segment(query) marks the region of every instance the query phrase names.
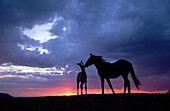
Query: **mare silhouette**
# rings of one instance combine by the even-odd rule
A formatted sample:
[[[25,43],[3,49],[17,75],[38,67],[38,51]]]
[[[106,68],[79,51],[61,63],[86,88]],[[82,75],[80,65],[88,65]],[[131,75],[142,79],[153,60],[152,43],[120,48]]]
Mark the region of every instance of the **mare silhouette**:
[[[111,90],[112,90],[113,94],[115,94],[115,93],[112,87],[110,80],[110,78],[116,78],[120,76],[121,75],[123,77],[124,81],[124,95],[126,91],[127,86],[128,88],[128,94],[130,94],[130,82],[128,78],[129,71],[137,88],[139,89],[140,82],[137,78],[134,72],[134,70],[132,64],[126,60],[121,59],[116,62],[112,63],[105,62],[105,60],[101,58],[103,57],[101,56],[97,56],[90,54],[90,57],[85,64],[85,67],[87,67],[93,64],[94,64],[97,69],[99,75],[101,79],[102,93],[103,96],[104,94],[104,79],[106,79],[108,83]]]
[[[84,65],[82,61],[79,63],[76,64],[79,65],[81,69],[81,72],[78,73],[77,78],[77,95],[79,95],[79,82],[81,82],[80,86],[81,88],[81,97],[83,94],[83,85],[85,82],[85,87],[86,95],[87,97],[87,75],[86,74]]]

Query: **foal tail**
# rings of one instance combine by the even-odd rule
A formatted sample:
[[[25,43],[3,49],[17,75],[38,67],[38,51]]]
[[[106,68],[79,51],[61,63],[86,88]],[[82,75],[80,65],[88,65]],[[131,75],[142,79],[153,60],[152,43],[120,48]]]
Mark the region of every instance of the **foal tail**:
[[[132,67],[130,69],[130,73],[132,77],[136,87],[139,89],[139,86],[137,85],[141,85],[141,84],[137,77],[136,76],[132,65],[131,64]]]

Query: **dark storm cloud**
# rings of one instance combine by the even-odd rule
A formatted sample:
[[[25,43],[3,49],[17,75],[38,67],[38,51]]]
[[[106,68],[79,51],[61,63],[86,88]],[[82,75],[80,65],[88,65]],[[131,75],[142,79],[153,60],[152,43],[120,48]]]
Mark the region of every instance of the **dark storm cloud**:
[[[108,53],[114,53],[109,56],[114,58],[115,55],[121,57],[131,59],[138,62],[142,67],[151,67],[156,69],[151,73],[153,74],[163,72],[165,71],[166,73],[169,72],[170,59],[169,58],[170,53],[168,52],[170,40],[168,35],[169,31],[170,23],[169,21],[170,17],[168,13],[170,9],[169,8],[168,3],[158,1],[154,2],[146,2],[140,1],[142,2],[131,2],[131,5],[133,5],[133,9],[130,11],[123,11],[121,7],[121,11],[122,13],[118,14],[118,19],[122,21],[130,22],[130,27],[129,28],[133,28],[130,31],[131,31],[130,36],[128,33],[130,32],[125,33],[123,38],[122,39],[122,43],[120,40],[119,44],[113,45],[115,44],[108,43],[111,45],[104,45],[107,47],[104,49],[104,53],[106,53],[106,57]],[[119,52],[121,52],[125,54],[126,55],[119,55]],[[121,30],[124,34],[124,30],[129,30],[128,26],[127,29]],[[125,41],[123,41],[123,39],[127,39],[125,38],[129,38]],[[130,8],[126,6],[127,10]]]
[[[22,43],[27,44],[31,43],[31,45],[35,43],[35,41],[30,39],[30,38],[23,37],[20,27],[26,26],[28,27],[32,27],[36,24],[41,24],[49,20],[49,18],[53,17],[56,10],[57,11],[62,10],[62,8],[64,8],[67,1],[62,1],[64,0],[59,1],[53,0],[50,1],[46,0],[35,0],[37,1],[31,0],[18,0],[12,1],[6,0],[2,0],[0,4],[0,24],[1,29],[0,34],[0,42],[1,42],[0,46],[0,50],[1,54],[0,57],[0,61],[1,63],[8,62],[12,62],[16,64],[27,65],[38,65],[44,59],[44,55],[43,57],[36,54],[29,54],[31,53],[26,54],[23,52],[21,50],[18,46],[18,43]],[[42,59],[38,59],[38,58],[42,58]]]
[[[0,5],[0,28],[1,26],[0,35],[0,63],[12,62],[13,64],[20,65],[43,67],[50,67],[54,66],[61,67],[69,64],[69,69],[74,71],[80,70],[76,63],[82,60],[85,62],[89,56],[90,52],[100,55],[109,60],[114,61],[120,58],[128,59],[132,62],[139,77],[146,76],[147,78],[155,78],[155,75],[168,78],[165,80],[168,84],[170,70],[169,71],[170,59],[169,60],[170,52],[168,51],[170,48],[170,14],[169,16],[170,9],[168,0],[160,1],[162,0],[149,0],[151,1],[144,0],[140,1],[130,0],[61,0],[15,0],[11,1],[5,0],[1,0]],[[58,36],[58,38],[50,40],[44,43],[41,43],[22,34],[23,29],[26,28],[32,29],[35,25],[41,25],[53,21],[56,16],[61,19],[56,21],[50,30],[51,33]],[[27,46],[40,46],[48,50],[51,54],[41,54],[36,51],[20,50],[22,49],[17,45],[20,44]],[[97,75],[93,76],[95,72],[94,69],[86,69],[91,79],[95,79]],[[157,78],[158,82],[165,79]],[[168,88],[167,84],[163,89]],[[63,30],[64,26],[67,30]],[[145,80],[144,87],[146,82]]]
[[[0,4],[1,8],[0,15],[1,13],[1,18],[0,20],[1,26],[14,25],[14,26],[23,25],[29,25],[27,26],[34,25],[35,23],[39,23],[44,22],[48,19],[45,17],[49,17],[52,16],[55,11],[59,11],[63,9],[67,3],[67,0],[49,0],[51,1],[45,0],[35,0],[37,1],[31,0],[16,0],[12,1],[8,0],[2,0]]]

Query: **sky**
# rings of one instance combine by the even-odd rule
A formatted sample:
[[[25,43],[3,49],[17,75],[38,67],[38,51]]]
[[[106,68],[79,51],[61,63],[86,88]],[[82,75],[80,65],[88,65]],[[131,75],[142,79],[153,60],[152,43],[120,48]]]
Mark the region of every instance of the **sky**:
[[[0,3],[0,80],[0,92],[8,93],[14,96],[39,96],[72,94],[76,94],[76,76],[81,70],[77,63],[82,60],[85,64],[91,53],[102,57],[108,62],[114,62],[120,59],[125,59],[129,61],[133,64],[136,75],[141,82],[141,85],[138,91],[132,80],[131,76],[129,76],[132,92],[159,92],[167,92],[170,88],[170,28],[170,1],[168,0],[115,0],[1,0]],[[87,67],[86,70],[88,81],[87,85],[89,93],[101,93],[100,79],[94,66]],[[117,93],[123,92],[123,81],[122,77],[111,80],[113,87]],[[106,93],[111,93],[111,92],[107,84],[105,84]]]

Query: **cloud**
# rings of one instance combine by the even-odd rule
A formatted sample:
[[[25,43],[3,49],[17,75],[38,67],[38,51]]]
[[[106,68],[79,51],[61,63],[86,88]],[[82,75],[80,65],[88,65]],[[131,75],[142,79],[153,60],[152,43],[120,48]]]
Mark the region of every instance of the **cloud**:
[[[108,62],[115,61],[121,58],[131,61],[135,68],[137,76],[141,77],[145,76],[148,80],[148,81],[144,81],[149,84],[149,80],[158,77],[157,81],[163,81],[162,77],[170,78],[169,75],[170,71],[168,67],[170,62],[169,56],[170,40],[169,36],[170,34],[170,21],[169,8],[168,4],[170,4],[168,0],[161,1],[161,0],[140,1],[128,0],[106,0],[108,1],[100,0],[96,1],[86,0],[87,1],[79,0],[35,0],[37,1],[29,0],[17,0],[11,1],[3,0],[0,4],[0,28],[1,26],[0,35],[0,60],[1,66],[5,63],[11,63],[16,66],[27,67],[32,68],[36,67],[41,68],[48,68],[55,67],[58,69],[67,69],[63,74],[63,78],[62,79],[70,77],[70,80],[74,81],[76,72],[80,70],[76,63],[83,59],[84,63],[88,58],[91,52],[97,55],[102,55]],[[87,71],[90,82],[98,77],[97,73],[94,67],[87,69]],[[31,73],[34,77],[40,77],[52,80],[52,76],[37,74],[34,75]],[[49,84],[59,84],[59,82],[54,81],[50,81]],[[117,85],[116,88],[121,88],[122,86]],[[18,74],[21,79],[23,75]],[[150,89],[144,86],[143,85],[144,89]],[[170,82],[166,81],[165,85]],[[165,89],[168,87],[160,88],[161,89]],[[89,86],[93,88],[97,86]],[[65,68],[67,64],[69,67]],[[59,80],[60,76],[56,79]],[[15,76],[15,72],[13,76]]]
[[[49,31],[53,26],[53,24],[54,24],[56,20],[54,18],[54,21],[50,23],[48,23],[41,25],[36,25],[31,29],[29,29],[27,28],[23,30],[23,34],[35,40],[37,40],[41,43],[47,42],[48,40],[57,38],[56,34],[55,37],[53,34],[53,37]]]
[[[52,76],[60,76],[58,75],[62,76],[65,71],[69,71],[67,70],[68,66],[67,68],[62,67],[61,69],[57,69],[56,67],[44,68],[36,67],[32,67],[24,66],[14,65],[10,63],[3,63],[0,67],[0,71],[1,69],[0,73],[0,75],[1,73],[0,78],[9,77],[18,77],[16,76],[23,78],[27,78],[35,76],[37,77],[39,76],[43,78],[43,77]]]

